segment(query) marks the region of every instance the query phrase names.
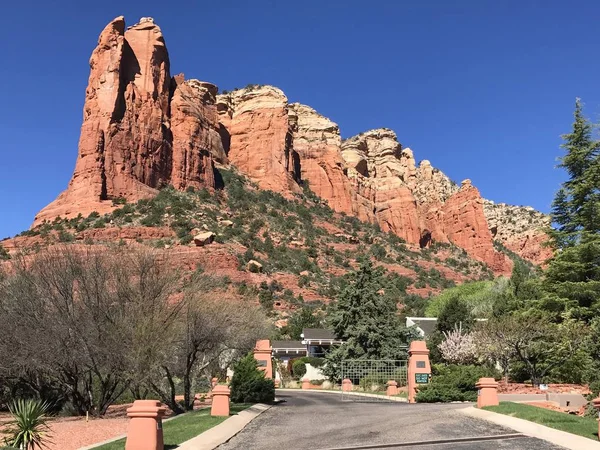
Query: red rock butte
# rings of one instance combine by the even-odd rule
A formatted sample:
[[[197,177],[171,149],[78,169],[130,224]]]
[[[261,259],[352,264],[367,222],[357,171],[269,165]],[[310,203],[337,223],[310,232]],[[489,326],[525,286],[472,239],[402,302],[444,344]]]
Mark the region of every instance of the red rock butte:
[[[301,191],[305,183],[333,209],[379,225],[385,231],[393,232],[411,244],[427,247],[431,242],[452,243],[462,248],[471,256],[486,263],[497,273],[508,273],[513,265],[506,255],[494,249],[493,239],[525,258],[539,264],[551,255],[551,250],[542,246],[546,238],[543,229],[550,224],[548,217],[530,208],[498,204],[484,199],[468,179],[459,187],[426,160],[417,165],[411,150],[400,145],[392,129],[376,129],[342,141],[338,125],[305,104],[291,103],[279,88],[253,85],[219,95],[216,85],[178,75],[171,77],[169,56],[161,30],[151,18],[142,18],[139,23],[126,29],[124,17],[117,17],[104,28],[90,59],[90,71],[75,170],[67,189],[36,215],[33,227],[60,217],[86,216],[95,211],[104,213],[114,209],[113,200],[122,198],[133,201],[154,196],[163,185],[172,185],[181,191],[189,187],[215,189],[220,187],[219,167],[231,165],[259,186],[288,196]]]

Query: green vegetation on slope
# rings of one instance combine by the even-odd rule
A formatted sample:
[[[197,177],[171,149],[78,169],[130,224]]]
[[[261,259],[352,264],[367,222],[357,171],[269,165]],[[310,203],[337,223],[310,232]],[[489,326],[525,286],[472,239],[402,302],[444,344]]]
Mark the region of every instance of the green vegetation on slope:
[[[509,402],[503,402],[496,406],[491,406],[484,409],[498,413],[530,421],[552,428],[582,436],[594,440],[598,440],[598,423],[595,418],[581,417],[524,404],[520,404]]]
[[[425,311],[426,317],[437,317],[444,308],[447,303],[453,298],[458,298],[468,306],[472,314],[477,318],[486,318],[492,315],[494,303],[503,293],[506,289],[508,284],[508,279],[500,277],[493,281],[486,281],[468,282],[458,286],[444,290],[441,294],[432,297]]]
[[[81,216],[67,220],[59,218],[22,234],[28,236],[41,235],[47,243],[74,241],[77,235],[89,229],[135,226],[171,228],[175,236],[145,242],[160,248],[177,244],[190,245],[195,229],[215,231],[217,243],[238,244],[232,247],[238,252],[239,270],[246,270],[247,261],[254,260],[262,263],[264,273],[286,272],[298,275],[298,287],[313,290],[320,298],[333,299],[341,289],[342,274],[357,266],[357,255],[366,255],[381,264],[409,268],[415,271],[416,277],[393,274],[391,270],[387,276],[399,300],[406,296],[406,289],[413,284],[415,288],[437,290],[452,286],[454,282],[448,279],[438,269],[421,267],[418,263],[432,261],[441,266],[446,266],[472,279],[489,278],[492,274],[486,265],[470,258],[463,250],[451,245],[433,245],[431,249],[416,250],[408,247],[404,241],[395,234],[382,232],[377,225],[362,222],[354,217],[335,213],[305,185],[304,193],[288,200],[278,193],[258,189],[235,171],[220,169],[225,188],[212,193],[205,189],[180,192],[169,186],[161,190],[156,197],[129,204],[120,199],[113,201],[119,208],[103,216],[93,212],[87,219]],[[268,307],[277,299],[293,303],[302,303],[291,290],[268,289],[272,293],[264,292],[260,302]],[[449,253],[448,262],[437,256]],[[83,242],[90,244],[95,243],[88,237]],[[332,232],[326,225],[334,226],[337,232]]]

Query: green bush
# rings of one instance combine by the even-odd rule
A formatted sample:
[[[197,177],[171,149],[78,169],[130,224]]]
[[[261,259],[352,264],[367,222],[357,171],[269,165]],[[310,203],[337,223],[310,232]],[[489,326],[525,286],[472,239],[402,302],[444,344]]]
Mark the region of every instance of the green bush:
[[[275,389],[273,380],[265,378],[264,373],[258,367],[258,363],[251,352],[234,364],[234,374],[232,378],[230,387],[231,391],[231,401],[235,403],[246,403],[269,402],[273,401],[275,397]]]
[[[499,378],[498,374],[495,370],[481,366],[467,365],[434,365],[432,368],[432,375],[431,384],[420,386],[416,398],[417,402],[423,402],[427,403],[436,402],[467,401],[476,401],[477,397],[477,390],[475,385],[479,378],[486,377],[492,377]]]
[[[6,249],[0,244],[0,260],[7,260],[11,258],[10,255]]]
[[[300,378],[301,378],[305,375],[307,370],[306,368],[306,364],[303,360],[303,358],[302,358],[295,360],[292,365],[292,373],[295,377]]]

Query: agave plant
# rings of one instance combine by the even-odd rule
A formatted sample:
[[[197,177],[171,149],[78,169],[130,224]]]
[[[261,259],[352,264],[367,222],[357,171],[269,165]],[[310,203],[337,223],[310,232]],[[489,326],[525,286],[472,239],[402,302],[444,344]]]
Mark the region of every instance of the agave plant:
[[[50,404],[39,400],[27,399],[20,399],[15,401],[9,406],[9,410],[12,416],[12,420],[7,423],[3,433],[9,437],[6,440],[7,445],[24,450],[34,450],[36,447],[41,449],[43,443],[49,443],[48,434],[49,434],[48,417],[48,412],[50,408]]]

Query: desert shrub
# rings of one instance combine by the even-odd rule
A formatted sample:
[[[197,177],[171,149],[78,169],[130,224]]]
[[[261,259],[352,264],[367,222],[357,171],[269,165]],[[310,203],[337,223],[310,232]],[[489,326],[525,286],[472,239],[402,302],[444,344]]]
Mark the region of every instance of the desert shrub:
[[[269,402],[273,401],[275,396],[275,389],[273,380],[265,378],[264,373],[258,367],[258,363],[251,352],[234,364],[234,374],[231,380],[231,401],[235,403],[246,403]]]
[[[483,366],[465,365],[434,365],[432,368],[432,375],[431,384],[420,386],[416,398],[417,402],[423,402],[427,403],[436,402],[467,401],[476,401],[477,397],[477,390],[475,385],[479,378],[486,377],[492,377],[499,378],[499,374],[494,370]]]
[[[325,362],[325,358],[311,357],[304,357],[300,359],[306,363],[307,363],[316,368],[321,367],[323,366]]]
[[[307,370],[306,368],[306,364],[301,358],[296,360],[292,363],[292,373],[294,377],[301,378],[305,375]]]
[[[11,258],[10,255],[6,249],[0,244],[0,260],[7,260]]]

